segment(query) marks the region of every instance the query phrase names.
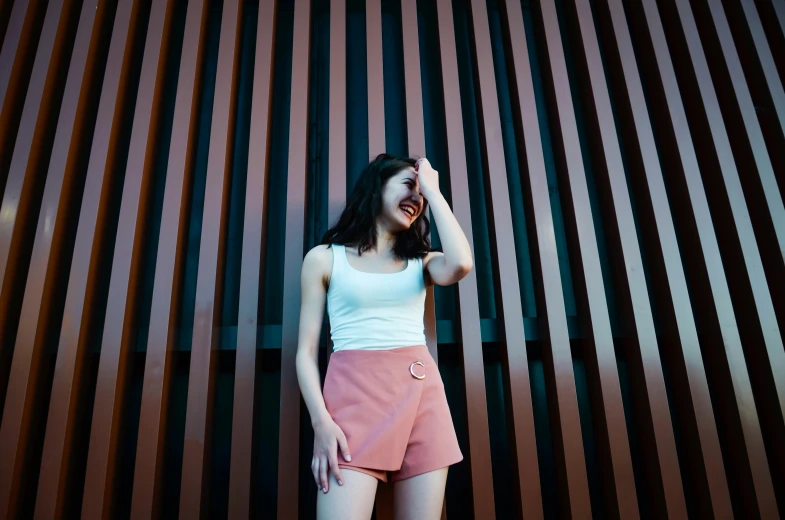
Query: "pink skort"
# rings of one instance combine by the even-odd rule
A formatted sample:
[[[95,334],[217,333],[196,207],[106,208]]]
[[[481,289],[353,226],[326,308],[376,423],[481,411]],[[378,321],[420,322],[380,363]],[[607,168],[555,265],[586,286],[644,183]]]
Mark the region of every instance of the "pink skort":
[[[345,434],[352,461],[346,461],[338,449],[338,466],[369,474],[384,482],[390,480],[394,482],[460,462],[463,458],[457,439],[439,370],[426,345],[414,345],[385,350],[340,350],[332,353],[327,370],[323,393],[326,407],[332,418]]]

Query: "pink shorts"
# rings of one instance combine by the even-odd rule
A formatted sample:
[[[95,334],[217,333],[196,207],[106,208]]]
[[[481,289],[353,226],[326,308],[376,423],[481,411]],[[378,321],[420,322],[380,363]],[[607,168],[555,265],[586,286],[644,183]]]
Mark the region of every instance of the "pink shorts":
[[[338,449],[338,466],[369,474],[384,482],[388,481],[387,471],[393,482],[451,465],[464,459],[459,447],[441,376],[436,364],[425,345],[414,345],[385,350],[340,350],[332,353],[327,370],[323,393],[326,407],[332,418],[345,434],[352,460],[348,463]]]

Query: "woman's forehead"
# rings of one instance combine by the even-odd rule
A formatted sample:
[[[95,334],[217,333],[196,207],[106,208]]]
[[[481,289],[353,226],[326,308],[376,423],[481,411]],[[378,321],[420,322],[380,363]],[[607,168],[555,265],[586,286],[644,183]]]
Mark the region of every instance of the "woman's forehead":
[[[405,168],[396,174],[396,177],[402,178],[406,177],[417,180],[416,179],[417,176],[414,167],[409,167]]]

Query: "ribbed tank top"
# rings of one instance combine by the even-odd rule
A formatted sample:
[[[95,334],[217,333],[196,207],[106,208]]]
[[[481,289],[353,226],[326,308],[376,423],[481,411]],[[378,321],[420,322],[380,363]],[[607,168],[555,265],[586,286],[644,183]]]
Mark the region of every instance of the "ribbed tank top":
[[[381,350],[405,346],[425,344],[424,323],[424,309],[426,293],[421,258],[408,259],[406,268],[402,271],[393,273],[371,273],[360,271],[349,265],[344,245],[332,244],[333,256],[333,265],[327,296],[327,306],[334,351],[349,349]]]

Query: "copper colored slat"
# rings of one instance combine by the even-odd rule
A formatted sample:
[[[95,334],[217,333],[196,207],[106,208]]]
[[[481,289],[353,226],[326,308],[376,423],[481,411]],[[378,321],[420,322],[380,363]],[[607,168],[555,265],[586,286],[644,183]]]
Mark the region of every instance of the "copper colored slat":
[[[30,207],[35,205],[33,184],[39,181],[40,156],[46,152],[41,147],[51,124],[49,120],[56,95],[54,89],[58,68],[66,46],[67,22],[72,3],[53,0],[48,6],[32,72],[11,162],[6,187],[0,207],[0,282],[2,293],[0,301],[0,343],[13,335],[8,318],[10,307],[10,284],[4,282],[25,275],[19,252],[22,235],[34,232],[39,249],[45,233],[51,235],[52,229],[32,230],[33,222],[44,223],[55,215],[47,215],[42,219],[32,214]],[[0,510],[0,517],[11,518],[15,516],[19,504],[21,479],[28,447],[27,435],[34,406],[33,401],[38,384],[43,345],[35,325],[31,326],[25,319],[32,319],[32,324],[38,324],[38,310],[29,318],[24,316],[39,308],[43,297],[44,274],[48,266],[31,265],[30,270],[40,275],[31,277],[27,291],[32,296],[24,297],[21,317],[9,373],[5,367],[0,368],[0,374],[9,374],[8,384],[0,429]]]
[[[337,221],[345,205],[346,197],[347,152],[346,147],[347,134],[346,63],[346,0],[330,0],[330,38],[329,107],[329,160],[328,221],[331,225]]]
[[[521,307],[515,251],[511,244],[500,242],[498,237],[513,237],[502,135],[490,40],[489,28],[485,3],[478,0],[471,0],[472,27],[474,33],[476,74],[478,79],[482,134],[485,138],[485,158],[490,190],[489,209],[493,214],[494,229],[490,231],[497,239],[498,278],[502,281],[500,288],[508,355],[514,344],[518,350],[525,350]],[[551,413],[555,424],[561,431],[557,436],[562,442],[555,447],[560,454],[557,458],[561,463],[560,471],[564,480],[565,512],[579,518],[590,513],[591,509],[572,361],[558,263],[544,256],[541,260],[549,343],[543,350],[544,363],[551,379],[551,390],[555,392]],[[556,250],[549,207],[542,203],[548,201],[547,190],[544,194],[538,191],[533,195],[537,227],[539,250]],[[510,367],[510,379],[518,378],[520,367]],[[529,467],[520,465],[520,471],[529,471]]]
[[[377,155],[386,151],[384,99],[382,32],[381,0],[367,0],[366,7],[367,63],[368,97],[368,122],[369,156],[372,161]]]
[[[278,461],[278,493],[277,514],[279,519],[285,520],[298,517],[298,478],[301,465],[299,456],[301,396],[297,378],[295,361],[298,344],[299,314],[301,303],[300,278],[304,253],[304,229],[306,213],[306,195],[309,91],[311,4],[310,0],[297,0],[295,4],[293,37],[290,123],[285,237],[285,259],[283,289],[283,312],[281,366],[281,389]]]
[[[150,167],[158,135],[155,129],[158,102],[163,86],[162,56],[169,32],[167,20],[172,11],[167,2],[157,2],[152,6],[134,113],[114,250],[111,266],[111,274],[101,346],[86,473],[82,514],[83,518],[99,518],[108,516],[114,489],[116,446],[123,401],[129,350],[135,337],[132,309],[135,305],[138,268],[140,264],[144,237],[143,223],[149,202],[141,196],[150,181]],[[144,23],[135,13],[132,20]]]
[[[497,243],[496,259],[499,279],[504,281],[499,289],[501,306],[499,316],[503,323],[500,345],[504,367],[509,373],[509,411],[510,431],[514,437],[510,440],[516,513],[527,518],[542,518],[543,514],[529,375],[518,282],[517,264],[514,249]],[[450,0],[438,0],[437,8],[447,134],[454,205],[464,231],[470,231],[469,195],[462,123],[457,107],[461,106],[457,57],[452,8]],[[501,132],[492,69],[490,78],[482,78],[483,72],[487,74],[489,67],[487,62],[475,73],[481,76],[482,106],[488,139],[486,168],[490,169],[492,204],[487,205],[494,214],[492,234],[499,237],[512,237],[512,224],[505,175],[503,150],[500,140]],[[459,284],[459,291],[462,317],[465,310],[470,318],[462,330],[462,339],[464,346],[464,367],[474,364],[481,366],[481,353],[468,350],[472,344],[481,344],[480,332],[470,325],[479,318],[477,299],[471,292],[471,287],[477,284],[474,270]],[[475,32],[478,43],[477,56],[491,56],[487,19],[483,6],[477,5],[475,20]],[[478,424],[482,415],[477,415],[477,422],[471,421],[469,435],[475,439],[470,447],[470,457],[480,459],[488,457],[481,428],[487,429],[487,424]],[[475,505],[488,511],[490,497],[475,495]],[[472,474],[488,472],[473,461]],[[478,411],[477,405],[467,401],[471,416]],[[479,383],[467,382],[467,391]],[[469,292],[464,292],[463,285],[469,285]]]
[[[637,110],[636,115],[642,153],[646,156],[644,163],[661,243],[673,305],[676,312],[678,339],[682,347],[678,361],[679,371],[683,367],[690,399],[681,402],[689,405],[685,413],[693,416],[698,452],[696,458],[701,478],[706,480],[707,496],[702,499],[707,503],[704,514],[727,518],[733,513],[709,390],[683,271],[656,155],[649,121],[645,113]],[[637,239],[615,124],[612,118],[611,100],[603,71],[602,60],[589,4],[584,0],[576,0],[576,6],[580,21],[583,47],[602,140],[605,165],[619,232],[623,244],[626,272],[630,287],[637,287],[636,294],[631,295],[633,311],[637,317],[639,337],[642,323],[649,329],[646,350],[641,340],[642,366],[651,373],[658,390],[654,393],[665,399],[659,356],[655,342],[651,311],[649,305],[642,261],[638,248]],[[630,45],[628,30],[623,16],[612,20],[617,26],[617,38],[620,46]],[[685,514],[681,486],[674,491],[664,484],[665,498],[673,503],[674,493],[681,515]],[[670,438],[669,414],[654,421],[655,427],[666,428],[665,435]],[[628,87],[631,97],[642,95],[639,81],[632,80]],[[677,466],[660,470],[664,481],[674,478],[668,471],[679,471]],[[651,409],[667,411],[667,401]],[[622,64],[630,71],[637,70],[635,63]],[[661,454],[657,459],[662,466],[666,462]],[[635,109],[646,106],[632,102]],[[665,347],[663,351],[673,351],[676,357],[675,349]],[[634,56],[625,56],[626,60],[633,60]],[[671,445],[671,457],[676,457]],[[621,9],[620,4],[610,9]],[[674,443],[672,438],[667,440],[668,444]]]
[[[100,99],[93,140],[76,236],[54,372],[38,487],[35,514],[37,518],[61,518],[73,448],[72,436],[78,407],[86,405],[77,401],[83,381],[83,371],[87,336],[82,327],[93,310],[90,305],[98,248],[94,249],[99,206],[109,159],[114,153],[120,125],[118,100],[121,76],[126,75],[130,65],[129,24],[133,2],[125,0],[118,6]],[[84,3],[73,54],[48,175],[43,214],[55,214],[57,207],[54,190],[59,191],[64,175],[73,175],[74,162],[80,146],[78,138],[71,138],[79,135],[84,105],[90,102],[90,82],[100,42],[101,27],[112,21],[107,3],[94,0]],[[32,265],[46,266],[46,259],[33,260]],[[37,311],[22,317],[26,323]],[[69,213],[61,218],[69,220],[75,217]],[[41,248],[35,251],[40,254],[48,253]],[[59,217],[56,226],[62,224]]]
[[[241,22],[241,0],[225,0],[223,6],[212,117],[199,258],[187,404],[179,514],[184,518],[200,518],[205,512],[207,491],[202,486],[209,481],[204,473],[208,465],[204,459],[210,458],[214,376],[216,341],[219,337],[215,327],[220,315],[216,308],[222,296],[223,261],[220,257],[225,236],[223,223],[228,213],[225,208],[226,192],[230,185],[236,101],[236,90]]]
[[[261,261],[265,256],[266,203],[267,197],[266,190],[269,171],[269,153],[272,91],[273,86],[274,26],[277,7],[277,0],[262,0],[259,4],[250,133],[245,208],[238,321],[229,492],[229,518],[247,518],[250,512],[250,497],[252,477],[252,459],[254,399],[260,282],[259,278],[264,268]]]
[[[491,459],[486,392],[476,273],[475,268],[458,284],[462,353],[467,413],[469,447],[464,459],[470,464],[473,513],[475,518],[492,519],[496,517]],[[437,3],[437,10],[442,68],[441,73],[444,97],[447,153],[453,212],[473,249],[474,244],[472,227],[462,112],[458,109],[452,110],[448,107],[461,107],[459,80],[452,9],[449,1]],[[533,466],[529,468],[534,479],[538,479],[536,452]],[[416,26],[416,19],[404,23],[404,27],[412,23]],[[418,65],[416,81],[420,83]],[[539,500],[539,485],[535,492]],[[530,439],[533,447],[534,440],[533,435]],[[522,375],[528,379],[527,371]],[[525,399],[530,402],[528,394]],[[528,412],[531,418],[531,408]]]
[[[418,34],[417,7],[416,0],[401,0],[403,43],[403,61],[407,78],[405,85],[408,143],[408,156],[426,157],[424,129],[424,122]],[[433,358],[438,362],[434,289],[431,285],[426,291],[425,312],[424,319],[426,343]]]
[[[595,398],[596,420],[604,422],[600,442],[605,444],[600,451],[609,454],[604,466],[608,509],[621,518],[638,518],[639,512],[617,366],[598,248],[575,115],[556,8],[552,0],[546,0],[540,4],[544,27],[555,101],[561,137],[564,177],[571,198],[576,236],[574,265],[579,266],[585,287],[585,309],[591,328],[587,351],[587,367],[597,386]],[[623,258],[629,273],[637,269],[637,274],[628,278],[639,347],[642,355],[649,401],[648,408],[654,413],[655,437],[662,464],[663,480],[672,479],[667,499],[674,501],[676,510],[685,508],[678,463],[654,328],[635,230],[612,119],[606,87],[593,81],[592,89],[597,114],[609,171],[621,172],[621,187],[618,175],[614,175],[613,193]],[[593,21],[587,5],[578,7],[584,48],[588,48],[586,39],[594,36]],[[595,62],[589,65],[589,71],[603,73],[594,39]],[[518,39],[524,40],[520,14],[516,12],[512,15],[519,30]],[[528,69],[525,53],[514,45],[513,54],[518,53],[524,67]],[[518,105],[523,106],[534,99],[520,99]]]
[[[189,225],[186,198],[191,186],[193,167],[192,160],[198,114],[199,92],[206,21],[208,9],[203,0],[190,1],[187,9],[170,143],[152,298],[137,442],[132,505],[132,517],[137,518],[156,517],[161,507],[162,466],[171,362],[171,351],[175,349],[174,338],[173,317],[179,308],[180,296],[177,291],[181,284],[186,256],[184,244]]]
[[[346,28],[347,13],[345,0],[331,0],[330,5],[330,37],[329,108],[328,169],[329,173],[328,188],[328,227],[337,222],[345,206],[347,186],[347,117]],[[327,367],[332,353],[332,344],[328,336],[327,343]]]
[[[407,122],[408,150],[410,156],[425,156],[425,137],[420,60],[420,54],[418,34],[417,0],[401,0],[401,5],[403,57],[405,80],[406,110]]]
[[[777,517],[777,508],[765,450],[738,328],[705,191],[701,177],[694,145],[665,37],[657,6],[652,0],[643,0],[643,8],[665,102],[661,114],[669,119],[684,176],[707,273],[721,334],[733,387],[732,391],[739,411],[744,440],[758,506],[763,517]],[[704,75],[697,71],[706,81],[711,82],[704,67]]]

